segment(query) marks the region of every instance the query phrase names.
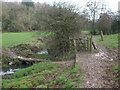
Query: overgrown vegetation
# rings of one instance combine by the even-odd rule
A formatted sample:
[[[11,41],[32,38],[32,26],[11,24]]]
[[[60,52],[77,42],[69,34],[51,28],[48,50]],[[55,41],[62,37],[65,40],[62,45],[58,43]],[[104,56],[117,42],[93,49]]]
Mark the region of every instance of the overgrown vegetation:
[[[64,54],[69,52],[70,48],[70,45],[69,38],[74,36],[74,35],[77,31],[79,34],[80,28],[80,24],[79,20],[80,18],[79,14],[76,10],[76,7],[74,5],[70,5],[66,3],[55,3],[53,6],[48,8],[47,11],[43,12],[43,13],[45,16],[41,18],[41,15],[38,16],[39,20],[43,21],[43,25],[46,30],[50,30],[50,31],[54,32],[54,36],[50,38],[52,39],[51,40],[48,45],[49,45],[48,47],[51,55],[56,57],[56,56],[60,55],[58,56],[64,55]]]
[[[40,62],[42,63],[39,63],[25,69],[19,70],[21,71],[16,71],[11,77],[13,78],[11,79],[4,79],[3,82],[3,88],[42,88],[59,87],[70,88],[79,86],[79,84],[76,84],[78,80],[80,82],[82,78],[83,77],[79,74],[77,74],[80,70],[80,69],[79,65],[75,65],[77,66],[73,69],[67,69],[63,72],[58,72],[59,68],[61,69],[63,69],[59,67],[62,65],[58,65],[54,63]],[[55,72],[57,72],[57,75],[55,75]]]
[[[20,62],[18,58],[11,58],[7,56],[4,54],[2,56],[2,63],[1,61],[2,68],[6,68],[9,67],[9,63],[13,62],[11,63],[14,65],[18,65],[22,63],[23,62]]]

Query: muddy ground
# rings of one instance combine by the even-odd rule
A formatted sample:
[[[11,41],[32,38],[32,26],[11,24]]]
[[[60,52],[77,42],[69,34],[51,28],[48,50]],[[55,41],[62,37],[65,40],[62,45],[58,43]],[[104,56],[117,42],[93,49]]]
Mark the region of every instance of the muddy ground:
[[[97,49],[98,47],[98,53],[83,53],[79,52],[77,55],[76,60],[77,58],[77,63],[80,63],[81,67],[81,71],[84,77],[83,82],[83,88],[115,88],[119,87],[118,83],[115,79],[115,76],[113,72],[112,73],[112,68],[117,62],[118,64],[118,60],[117,58],[118,56],[117,51],[112,52],[114,53],[111,52],[111,53],[106,50],[107,49],[102,46],[98,46]]]

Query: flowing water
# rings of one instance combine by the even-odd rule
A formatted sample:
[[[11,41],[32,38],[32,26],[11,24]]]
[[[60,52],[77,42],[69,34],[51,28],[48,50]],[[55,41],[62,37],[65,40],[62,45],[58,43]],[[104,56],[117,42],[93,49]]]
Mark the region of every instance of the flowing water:
[[[6,68],[2,68],[2,70],[0,72],[0,76],[5,75],[10,75],[14,73],[14,72],[19,70],[25,68],[29,67],[31,65],[24,64],[20,64],[22,65],[10,66]],[[37,52],[36,54],[48,54],[48,51],[46,50],[42,50],[44,51]],[[19,58],[23,59],[24,58],[19,56]]]
[[[2,70],[0,72],[0,76],[4,75],[8,75],[12,74],[16,71],[21,70],[21,69],[29,67],[30,65],[21,64],[21,65],[14,66],[10,66],[6,68],[2,68]]]

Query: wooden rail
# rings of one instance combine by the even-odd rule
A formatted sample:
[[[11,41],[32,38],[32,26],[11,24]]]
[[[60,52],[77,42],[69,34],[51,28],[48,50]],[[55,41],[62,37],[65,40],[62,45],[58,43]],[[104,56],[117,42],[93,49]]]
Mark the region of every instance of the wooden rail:
[[[92,41],[92,36],[88,37],[84,37],[74,38],[70,39],[70,48],[71,52],[72,50],[79,51],[91,51],[92,53],[92,46],[94,43]],[[76,44],[75,45],[75,43],[76,43]],[[95,47],[95,46],[94,45],[94,47]]]

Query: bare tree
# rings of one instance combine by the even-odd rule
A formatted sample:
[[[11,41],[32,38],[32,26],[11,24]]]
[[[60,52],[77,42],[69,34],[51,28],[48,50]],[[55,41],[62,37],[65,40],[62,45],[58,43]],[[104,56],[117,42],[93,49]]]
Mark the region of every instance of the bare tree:
[[[106,7],[105,3],[101,1],[102,2],[98,2],[95,0],[93,1],[91,1],[87,2],[85,9],[83,11],[87,16],[89,19],[90,20],[92,21],[91,27],[92,31],[92,34],[95,34],[96,32],[95,28],[96,30],[96,22],[99,17],[99,15],[106,12]]]
[[[87,6],[90,12],[89,15],[90,13],[90,18],[92,21],[92,29],[94,33],[95,29],[95,22],[96,16],[98,13],[99,8],[98,3],[99,2],[94,1],[96,2],[89,2],[88,1]]]

